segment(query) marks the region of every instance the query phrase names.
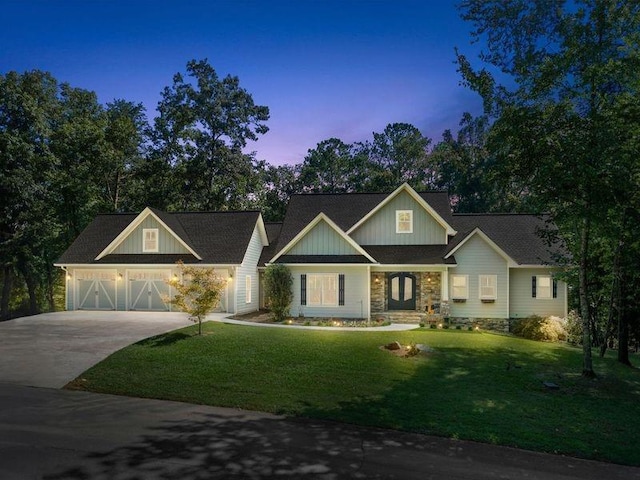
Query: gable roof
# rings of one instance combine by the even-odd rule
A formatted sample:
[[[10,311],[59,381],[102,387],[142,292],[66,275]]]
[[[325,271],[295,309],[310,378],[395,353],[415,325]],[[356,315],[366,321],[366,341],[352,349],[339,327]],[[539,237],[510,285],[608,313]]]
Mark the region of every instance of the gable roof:
[[[81,264],[112,264],[116,263],[149,264],[157,263],[172,264],[181,259],[186,263],[219,264],[241,264],[253,233],[257,224],[264,242],[267,236],[260,212],[256,211],[212,212],[192,212],[170,213],[153,209],[152,212],[177,236],[196,253],[200,258],[191,253],[187,254],[107,254],[98,259],[95,259],[120,236],[140,215],[131,213],[98,215],[84,230],[56,263],[56,265]]]
[[[521,214],[453,214],[453,222],[459,232],[449,243],[447,253],[452,254],[464,242],[474,235],[478,229],[492,241],[501,250],[518,265],[550,265],[557,264],[556,256],[563,253],[563,248],[561,244],[549,245],[541,238],[540,233],[549,228],[555,228],[549,222],[549,218],[543,215]]]
[[[292,195],[277,239],[269,248],[269,255],[263,254],[260,261],[262,266],[287,245],[322,212],[344,232],[348,231],[365,216],[391,195],[384,193],[346,193],[334,194],[318,193],[316,194],[298,194]],[[450,226],[453,218],[447,192],[443,191],[431,191],[416,194],[431,207]]]
[[[201,260],[202,258],[187,241],[190,239],[180,224],[172,215],[158,210],[147,207],[100,252],[95,258],[96,261],[114,252],[119,245],[150,215],[163,226],[168,233],[172,236],[190,252],[196,259]],[[182,233],[182,238],[178,233]],[[172,228],[168,224],[174,226]]]
[[[412,188],[406,183],[404,183],[393,192],[387,196],[384,200],[379,203],[356,223],[350,227],[347,233],[350,234],[363,224],[397,196],[404,191],[406,193],[411,197],[426,211],[433,217],[435,221],[445,229],[447,235],[451,236],[457,233],[445,219],[422,197]]]
[[[376,263],[376,261],[364,250],[323,212],[320,213],[291,239],[288,243],[280,248],[277,253],[269,262],[270,264],[274,262],[291,250],[293,246],[303,239],[313,228],[322,222],[326,223],[335,233],[343,239],[353,248],[356,253],[356,256],[362,256],[372,263]]]

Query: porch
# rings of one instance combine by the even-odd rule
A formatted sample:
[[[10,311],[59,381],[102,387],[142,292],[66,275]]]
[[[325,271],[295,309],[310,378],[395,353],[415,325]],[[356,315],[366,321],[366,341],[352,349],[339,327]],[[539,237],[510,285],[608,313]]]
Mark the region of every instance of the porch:
[[[436,271],[383,272],[371,272],[370,284],[371,288],[371,319],[400,323],[411,323],[440,324],[449,314],[449,307],[446,292],[446,272]]]

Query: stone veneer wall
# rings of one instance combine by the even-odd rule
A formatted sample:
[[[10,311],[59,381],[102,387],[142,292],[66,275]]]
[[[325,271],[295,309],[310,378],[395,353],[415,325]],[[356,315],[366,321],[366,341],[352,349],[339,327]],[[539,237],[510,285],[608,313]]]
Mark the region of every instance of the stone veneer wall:
[[[428,304],[428,297],[431,296],[432,307],[441,303],[441,272],[408,272],[416,277],[416,312],[426,312]],[[382,272],[371,272],[371,309],[372,313],[385,312],[388,310],[388,300],[386,294],[388,290],[388,273]]]
[[[497,318],[471,318],[451,317],[444,320],[444,324],[449,326],[450,329],[454,329],[459,326],[463,329],[475,328],[478,327],[483,330],[506,332],[510,331],[510,324],[509,319]]]

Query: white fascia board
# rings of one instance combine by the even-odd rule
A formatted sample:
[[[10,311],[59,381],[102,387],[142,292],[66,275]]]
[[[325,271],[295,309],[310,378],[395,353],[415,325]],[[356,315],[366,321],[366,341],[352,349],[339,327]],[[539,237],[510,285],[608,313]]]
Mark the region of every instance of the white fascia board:
[[[375,265],[371,265],[373,271],[407,271],[411,269],[418,271],[444,271],[448,267],[456,267],[458,264],[377,264]]]
[[[97,264],[93,263],[91,264],[54,264],[54,266],[68,268],[97,269],[111,269],[115,268],[138,269],[146,269],[159,268],[176,267],[176,263],[162,264],[157,263],[155,264],[135,264],[131,263],[125,264]],[[185,266],[193,266],[207,268],[233,268],[241,265],[236,264],[211,264],[189,263]]]
[[[515,261],[478,227],[477,227],[465,238],[453,249],[445,255],[445,259],[450,257],[464,245],[475,235],[479,236],[497,253],[507,261],[508,267],[514,267],[518,265]]]
[[[131,233],[136,228],[150,215],[174,237],[182,245],[199,260],[203,258],[188,245],[170,228],[147,206],[107,247],[95,258],[96,261],[113,252]]]
[[[261,214],[262,213],[259,213],[257,223],[258,229],[261,239],[263,246],[269,246],[269,243],[263,218]]]
[[[266,264],[273,263],[288,251],[314,228],[319,222],[324,221],[337,233],[344,239],[360,254],[364,256],[373,263],[378,263],[375,259],[368,254],[364,249],[341,229],[327,216],[321,212],[284,247]]]
[[[366,263],[281,263],[278,265],[282,265],[293,268],[294,267],[306,267],[304,268],[313,267],[343,267],[341,268],[350,267],[359,267],[361,268],[373,265]],[[266,266],[272,265],[271,263],[267,263]]]
[[[349,236],[352,233],[399,194],[400,192],[405,191],[428,213],[445,229],[446,235],[455,235],[457,232],[407,183],[404,183],[388,196],[346,232]]]

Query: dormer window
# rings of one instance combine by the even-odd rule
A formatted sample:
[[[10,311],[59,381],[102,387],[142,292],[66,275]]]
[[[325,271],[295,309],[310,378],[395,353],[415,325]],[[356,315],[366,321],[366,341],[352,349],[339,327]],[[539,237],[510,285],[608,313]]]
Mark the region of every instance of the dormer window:
[[[400,234],[403,233],[413,233],[413,210],[396,210],[396,233]]]
[[[157,227],[152,229],[143,229],[143,253],[153,253],[159,251],[158,242],[158,231]]]

